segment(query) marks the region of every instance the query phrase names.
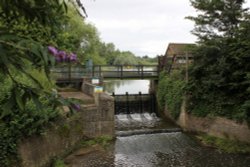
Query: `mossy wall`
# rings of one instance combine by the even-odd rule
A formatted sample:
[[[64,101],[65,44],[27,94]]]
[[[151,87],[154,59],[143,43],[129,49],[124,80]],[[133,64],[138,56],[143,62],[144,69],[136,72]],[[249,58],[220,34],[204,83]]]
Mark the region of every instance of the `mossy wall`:
[[[164,111],[165,115],[173,120],[186,131],[193,132],[201,132],[210,135],[222,138],[225,138],[250,143],[250,130],[248,125],[246,122],[242,122],[242,123],[222,117],[198,117],[191,114],[186,111],[186,101],[184,100],[182,104],[182,107],[180,108],[181,112],[177,120],[173,119],[170,114],[167,110]]]
[[[100,93],[96,98],[98,102],[97,104],[90,105],[86,107],[82,107],[81,111],[77,113],[69,118],[62,119],[49,128],[47,130],[43,135],[30,137],[24,139],[19,143],[18,150],[22,164],[19,166],[26,167],[41,167],[46,166],[50,163],[52,159],[65,153],[69,149],[74,146],[78,142],[85,137],[90,138],[99,137],[104,135],[114,137],[114,103],[113,98],[108,95],[104,93]]]

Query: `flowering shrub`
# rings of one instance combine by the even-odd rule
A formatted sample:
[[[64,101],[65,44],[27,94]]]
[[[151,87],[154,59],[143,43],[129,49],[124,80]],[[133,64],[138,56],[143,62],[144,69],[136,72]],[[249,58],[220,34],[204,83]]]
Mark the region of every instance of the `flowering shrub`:
[[[57,63],[58,61],[58,63],[61,62],[76,62],[77,60],[77,55],[73,53],[70,53],[68,54],[64,51],[59,50],[52,46],[48,46],[48,50],[50,54],[51,53],[55,58]]]

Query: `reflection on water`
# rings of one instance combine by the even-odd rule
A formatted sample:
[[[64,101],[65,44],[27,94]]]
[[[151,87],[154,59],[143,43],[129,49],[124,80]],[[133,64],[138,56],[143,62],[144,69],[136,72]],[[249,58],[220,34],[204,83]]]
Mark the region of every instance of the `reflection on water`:
[[[138,92],[147,93],[149,93],[149,89],[150,81],[148,80],[105,80],[104,83],[104,87],[105,91],[112,95],[113,91],[115,94],[125,94],[127,91],[130,94],[138,94]]]

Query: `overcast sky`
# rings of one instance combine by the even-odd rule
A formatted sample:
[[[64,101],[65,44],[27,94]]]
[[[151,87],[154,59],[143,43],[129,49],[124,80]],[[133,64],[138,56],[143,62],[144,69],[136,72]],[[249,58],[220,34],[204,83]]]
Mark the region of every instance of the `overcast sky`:
[[[138,56],[142,56],[147,55],[151,57],[158,55],[164,54],[167,47],[168,43],[172,42],[185,43],[192,43],[196,41],[196,37],[190,33],[194,26],[192,22],[184,18],[190,15],[195,15],[195,10],[190,5],[189,0],[81,0],[86,9],[88,16],[86,20],[96,26],[100,34],[101,40],[107,43],[110,42],[114,43],[117,48],[123,51],[131,51]],[[247,0],[247,6],[250,7],[250,0]]]

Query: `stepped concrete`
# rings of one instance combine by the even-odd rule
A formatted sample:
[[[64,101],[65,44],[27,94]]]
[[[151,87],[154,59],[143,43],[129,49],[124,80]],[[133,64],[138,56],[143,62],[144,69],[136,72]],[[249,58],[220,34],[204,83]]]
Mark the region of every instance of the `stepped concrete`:
[[[73,91],[71,92],[59,92],[60,95],[65,98],[73,98],[77,99],[82,100],[83,104],[86,105],[91,104],[95,104],[94,98],[80,91]]]

